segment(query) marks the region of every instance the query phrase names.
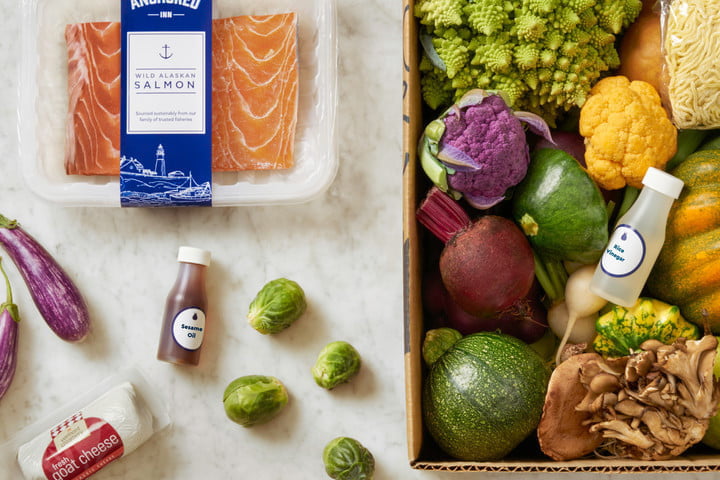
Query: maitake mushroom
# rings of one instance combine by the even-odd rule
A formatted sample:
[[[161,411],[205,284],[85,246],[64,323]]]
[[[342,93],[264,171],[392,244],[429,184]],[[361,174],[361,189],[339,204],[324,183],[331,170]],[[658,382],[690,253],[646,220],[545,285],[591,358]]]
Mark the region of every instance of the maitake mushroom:
[[[587,391],[579,379],[583,365],[597,365],[603,360],[597,353],[582,353],[573,356],[559,364],[552,373],[546,394],[542,417],[537,430],[538,438],[542,451],[547,455],[556,460],[564,460],[584,456],[594,451],[602,443],[602,437],[600,433],[590,431],[585,422],[591,418],[591,414],[574,408],[583,400]]]
[[[715,336],[707,335],[699,340],[680,339],[669,346],[653,339],[643,343],[639,352],[629,356],[613,359],[604,359],[596,354],[585,354],[574,357],[555,368],[560,380],[551,378],[542,419],[538,428],[538,436],[542,450],[553,459],[564,460],[580,457],[595,450],[600,454],[646,460],[665,459],[680,455],[703,438],[708,426],[709,419],[715,415],[720,397],[720,387],[714,380],[713,371],[717,342]],[[558,398],[575,399],[575,415],[561,416],[557,407],[568,403]],[[577,384],[571,386],[573,376],[582,386],[585,393],[579,402]],[[574,420],[576,429],[560,425]]]

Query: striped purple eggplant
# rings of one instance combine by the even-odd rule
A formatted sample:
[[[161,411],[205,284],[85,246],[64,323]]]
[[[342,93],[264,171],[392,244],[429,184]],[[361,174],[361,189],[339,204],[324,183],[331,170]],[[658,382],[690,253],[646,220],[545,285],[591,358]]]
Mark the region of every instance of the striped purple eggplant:
[[[17,359],[18,341],[17,343],[19,317],[17,307],[13,302],[11,285],[7,276],[0,263],[0,271],[5,279],[7,290],[7,297],[5,303],[0,304],[0,398],[2,398],[7,391],[11,383],[15,373]]]
[[[83,298],[75,284],[53,257],[34,238],[21,228],[17,222],[0,215],[0,243],[14,262],[27,285],[36,307],[51,329],[63,340],[74,342],[82,341],[90,331],[90,323],[88,310]]]

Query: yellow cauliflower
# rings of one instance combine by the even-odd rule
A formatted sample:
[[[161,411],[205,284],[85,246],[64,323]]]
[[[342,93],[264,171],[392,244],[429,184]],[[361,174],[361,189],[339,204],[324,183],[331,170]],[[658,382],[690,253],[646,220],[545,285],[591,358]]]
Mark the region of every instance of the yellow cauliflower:
[[[677,131],[661,105],[661,99],[653,86],[643,81],[629,81],[625,76],[613,76],[601,80],[591,89],[590,96],[580,111],[579,133],[585,138],[586,153],[585,158],[589,175],[605,190],[619,189],[628,185],[642,189],[642,180],[648,167],[663,169],[669,159],[675,154],[677,147]]]

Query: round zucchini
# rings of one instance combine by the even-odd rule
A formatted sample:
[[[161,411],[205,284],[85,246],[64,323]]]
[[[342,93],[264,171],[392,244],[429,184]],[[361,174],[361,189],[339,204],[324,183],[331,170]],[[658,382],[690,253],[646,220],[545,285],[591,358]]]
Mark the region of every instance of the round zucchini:
[[[466,336],[459,340],[437,360],[432,364],[423,388],[423,414],[426,426],[441,449],[450,455],[461,460],[478,461],[496,460],[505,456],[534,431],[540,420],[549,376],[549,372],[539,355],[523,342],[509,335],[491,332],[483,332]]]
[[[539,150],[533,154],[527,176],[518,186],[513,197],[512,206],[512,214],[515,220],[522,228],[536,252],[547,258],[585,263],[593,263],[599,259],[608,240],[608,216],[607,207],[599,188],[577,161],[569,154],[561,150],[548,148]]]

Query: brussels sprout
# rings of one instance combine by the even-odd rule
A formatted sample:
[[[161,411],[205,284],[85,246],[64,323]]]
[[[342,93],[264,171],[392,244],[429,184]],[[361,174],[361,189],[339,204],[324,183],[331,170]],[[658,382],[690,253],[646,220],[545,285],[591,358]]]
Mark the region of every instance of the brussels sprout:
[[[288,402],[288,393],[284,385],[276,377],[259,375],[248,375],[236,379],[229,384],[225,390],[223,397],[223,402],[226,414],[231,420],[245,427],[249,427],[266,422],[276,416]]]
[[[355,348],[347,342],[341,341],[336,341],[328,344],[322,349],[312,370],[312,373],[316,383],[320,386],[327,389],[331,389],[342,383],[347,382],[359,371],[361,364],[361,357]]]
[[[263,334],[275,334],[287,328],[293,323],[305,312],[307,305],[303,289],[294,281],[282,278],[271,281],[264,285],[249,306],[248,321],[254,329]]]
[[[332,478],[336,480],[373,480],[375,462],[372,453],[365,448],[362,444],[353,438],[345,437],[338,437],[328,443],[323,452],[323,457],[326,473]]]
[[[430,366],[436,361],[459,340],[462,338],[462,334],[458,331],[454,329],[446,327],[428,330],[422,346],[422,355],[426,364]]]

